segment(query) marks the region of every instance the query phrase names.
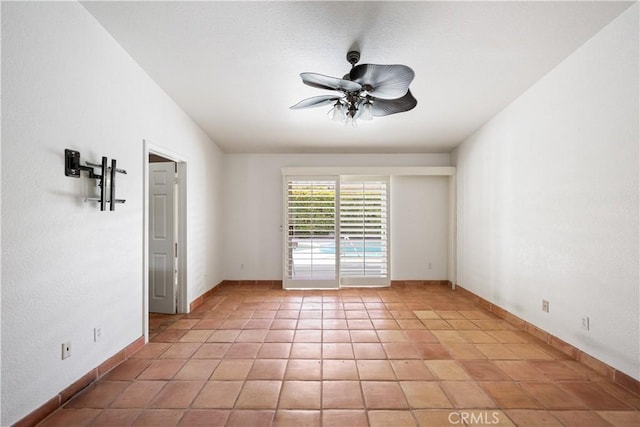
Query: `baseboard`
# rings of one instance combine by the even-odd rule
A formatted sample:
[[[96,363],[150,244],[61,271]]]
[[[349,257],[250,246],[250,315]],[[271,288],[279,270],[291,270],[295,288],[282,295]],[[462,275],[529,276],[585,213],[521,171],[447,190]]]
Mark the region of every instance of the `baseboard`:
[[[243,289],[250,290],[254,288],[266,287],[278,289],[281,289],[283,281],[281,280],[224,280],[222,283],[223,287],[228,286],[232,286]]]
[[[193,311],[195,309],[201,305],[204,301],[207,298],[214,294],[224,282],[225,281],[222,281],[193,300],[191,302],[189,305],[189,312]]]
[[[575,360],[594,370],[613,382],[633,393],[640,396],[640,381],[616,369],[570,344],[521,318],[494,304],[457,284],[455,290],[465,294],[481,306],[520,329],[524,330]]]
[[[251,290],[262,287],[266,287],[280,289],[282,288],[282,280],[223,280],[216,285],[199,296],[193,299],[189,305],[189,310],[190,312],[202,305],[205,300],[220,290],[228,286],[232,286],[238,289]]]
[[[403,288],[412,287],[436,286],[443,285],[450,286],[451,282],[447,280],[391,280],[391,287]]]
[[[197,308],[206,298],[219,290],[231,285],[236,289],[252,290],[267,287],[271,289],[282,289],[283,280],[224,280],[217,285],[193,300],[190,305],[190,310]],[[447,280],[390,280],[390,286],[395,288],[408,287],[419,287],[435,285],[440,285],[451,286],[451,281]],[[344,286],[341,288],[349,288],[358,286]]]
[[[85,388],[102,377],[107,373],[120,364],[131,357],[134,353],[144,346],[145,342],[144,336],[141,336],[130,344],[94,368],[70,385],[64,389],[51,399],[14,424],[13,427],[29,427],[34,426],[43,420],[49,415],[67,402],[72,397]]]

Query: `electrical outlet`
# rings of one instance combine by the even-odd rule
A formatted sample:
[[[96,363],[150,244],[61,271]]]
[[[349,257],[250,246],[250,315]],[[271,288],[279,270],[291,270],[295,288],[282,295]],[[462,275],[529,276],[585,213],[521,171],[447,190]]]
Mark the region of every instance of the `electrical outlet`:
[[[545,300],[542,300],[542,311],[548,313],[549,313],[549,301]]]
[[[429,262],[428,265],[428,269],[431,270],[432,268],[432,262]]]
[[[101,328],[94,328],[94,342],[97,342],[101,340],[103,334]]]
[[[590,321],[589,317],[583,317],[582,320],[582,329],[588,331],[590,330]]]
[[[63,360],[68,358],[71,357],[71,343],[70,341],[68,342],[62,343],[62,353],[61,355]]]

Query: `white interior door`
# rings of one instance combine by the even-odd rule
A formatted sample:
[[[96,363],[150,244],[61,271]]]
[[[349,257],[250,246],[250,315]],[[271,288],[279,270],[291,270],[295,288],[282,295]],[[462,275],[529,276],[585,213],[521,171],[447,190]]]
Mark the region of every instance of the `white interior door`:
[[[172,314],[176,313],[176,293],[177,277],[176,249],[175,181],[175,163],[171,162],[149,163],[149,308],[149,312]]]

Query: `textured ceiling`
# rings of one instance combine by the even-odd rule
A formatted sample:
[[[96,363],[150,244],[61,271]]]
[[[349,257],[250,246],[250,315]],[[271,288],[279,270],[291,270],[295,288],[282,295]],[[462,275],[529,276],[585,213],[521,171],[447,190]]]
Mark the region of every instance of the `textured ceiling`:
[[[205,130],[212,140],[228,153],[246,152],[259,153],[332,152],[337,153],[448,152],[527,89],[629,6],[630,2],[303,2],[85,2],[81,3],[159,85]],[[341,77],[351,68],[344,56],[353,47],[362,52],[360,63],[404,64],[413,68],[416,76],[410,87],[419,104],[409,112],[378,118],[352,129],[327,119],[328,107],[289,111],[289,107],[304,98],[331,92],[302,85],[299,72],[312,72]]]

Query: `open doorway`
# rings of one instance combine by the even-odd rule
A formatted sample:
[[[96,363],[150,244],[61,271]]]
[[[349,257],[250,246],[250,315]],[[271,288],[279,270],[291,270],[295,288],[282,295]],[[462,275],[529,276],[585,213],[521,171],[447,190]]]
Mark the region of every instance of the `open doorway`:
[[[186,173],[187,163],[178,155],[145,141],[144,148],[144,188],[145,192],[144,223],[144,261],[143,312],[144,334],[147,339],[168,321],[188,311],[186,284],[187,253],[186,248]]]

